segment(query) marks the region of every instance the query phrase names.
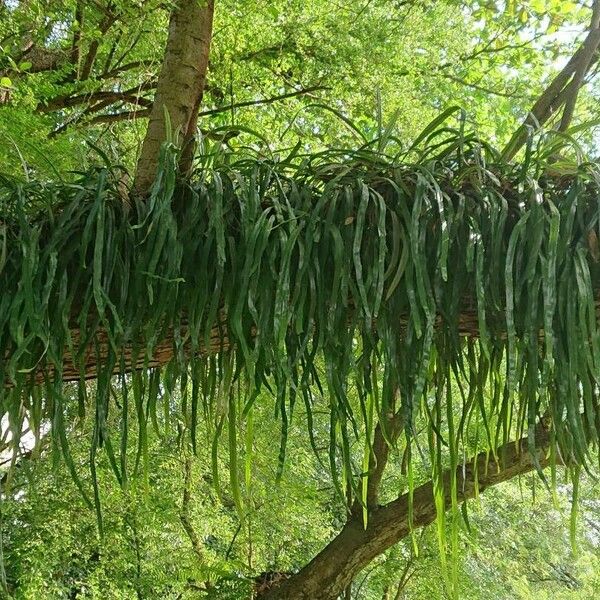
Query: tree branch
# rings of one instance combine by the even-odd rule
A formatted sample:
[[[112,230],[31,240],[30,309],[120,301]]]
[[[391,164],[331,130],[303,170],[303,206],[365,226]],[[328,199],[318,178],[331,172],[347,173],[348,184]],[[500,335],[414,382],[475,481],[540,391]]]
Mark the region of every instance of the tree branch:
[[[590,68],[591,64],[594,59],[594,54],[598,47],[596,43],[596,50],[590,49],[577,66],[576,71],[571,82],[565,92],[565,105],[561,121],[558,130],[561,131],[567,131],[573,116],[579,91],[583,84],[586,75]],[[595,0],[593,7],[593,12],[590,30],[598,29],[600,25],[600,1]]]
[[[105,99],[87,108],[84,112],[82,116],[84,116],[95,113],[109,106],[118,102],[121,106],[124,104],[132,104],[136,106],[142,106],[148,108],[152,107],[152,101],[148,98],[134,94],[128,94],[124,92],[117,96],[105,98]]]
[[[78,78],[81,44],[82,30],[84,18],[84,8],[85,8],[83,0],[77,0],[74,17],[73,32],[73,37],[71,49],[70,60],[74,68],[75,78]]]
[[[569,61],[544,91],[532,108],[524,122],[515,132],[502,153],[502,158],[507,161],[513,158],[527,140],[528,132],[530,128],[536,129],[546,123],[567,101],[569,103],[564,121],[568,127],[578,91],[585,76],[591,67],[598,59],[598,50],[600,43],[599,12],[600,8],[600,0],[594,0],[592,17],[589,32],[585,40]],[[579,77],[579,72],[583,74]]]
[[[209,116],[220,113],[229,111],[233,108],[253,106],[263,104],[270,104],[288,98],[310,93],[317,90],[324,89],[328,89],[324,86],[313,86],[308,88],[291,93],[269,98],[263,100],[237,103],[208,111],[200,112],[198,116]],[[150,107],[139,110],[134,110],[98,115],[90,119],[85,121],[85,125],[90,125],[102,123],[113,123],[133,119],[146,118],[150,116],[151,111]],[[57,129],[53,134],[56,135],[63,132],[72,123],[68,123]],[[44,106],[44,112],[51,110]]]
[[[113,123],[128,120],[132,120],[142,118],[147,118],[150,114],[152,108],[147,108],[143,109],[127,111],[109,114],[98,115],[86,122],[87,125],[103,123]]]
[[[308,94],[316,91],[329,89],[327,86],[319,85],[312,86],[291,92],[259,100],[249,101],[243,101],[214,109],[203,111],[198,114],[199,117],[206,116],[210,116],[221,113],[233,110],[231,109],[270,104],[286,99]]]
[[[203,548],[199,538],[193,526],[190,515],[191,490],[192,482],[192,456],[186,456],[184,460],[184,482],[182,503],[180,513],[180,519],[184,529],[191,543],[193,551],[202,564],[204,561],[204,557]]]
[[[156,64],[156,61],[152,60],[138,60],[140,61],[135,61],[119,66],[117,66],[109,70],[104,71],[99,77],[99,78],[104,80],[114,78],[115,76],[127,71],[129,71],[140,67],[144,68]]]
[[[469,82],[465,80],[453,75],[449,73],[440,73],[438,76],[442,77],[464,86],[483,92],[487,94],[494,95],[507,98],[512,98],[516,97],[516,92],[508,92],[495,90],[475,83]]]
[[[122,91],[102,90],[71,96],[67,95],[55,97],[44,104],[38,106],[37,111],[46,113],[57,110],[74,107],[82,104],[109,101],[109,104],[115,102],[127,99],[128,103],[132,101],[131,98],[141,99],[140,93],[146,91],[150,91],[156,88],[156,81],[150,81]]]
[[[496,35],[491,38],[482,46],[473,50],[470,54],[463,54],[460,58],[460,63],[465,63],[463,62],[474,60],[482,55],[495,55],[510,50],[519,50],[530,46],[539,39],[548,34],[545,33],[538,33],[523,42],[516,44],[505,44],[501,46],[497,46],[496,43],[507,30],[511,28],[509,24],[499,31]],[[455,63],[446,63],[438,68],[442,69],[451,66]]]
[[[84,122],[84,125],[104,124],[120,122],[130,120],[134,120],[149,117],[151,110],[150,106],[147,108],[139,109],[98,115]],[[52,132],[52,136],[55,136],[65,131],[73,122],[70,122],[63,125]]]
[[[88,79],[92,70],[102,38],[108,31],[118,20],[118,16],[114,9],[115,8],[112,1],[108,3],[105,9],[105,15],[99,25],[100,37],[91,42],[81,70],[80,78],[84,80]]]
[[[389,458],[390,444],[394,444],[398,438],[402,430],[403,421],[399,412],[389,417],[385,423],[386,435],[384,435],[381,421],[378,423],[374,431],[370,457],[369,458],[369,467],[367,483],[366,504],[369,511],[375,509],[378,503],[379,490],[385,469]],[[352,513],[354,517],[362,513],[362,507],[357,498],[352,508]]]
[[[426,526],[433,522],[436,516],[433,482],[428,481],[415,489],[413,493],[413,523],[409,523],[409,493],[403,494],[393,501],[371,512],[366,530],[359,518],[350,519],[337,536],[304,568],[261,596],[264,600],[307,600],[318,597],[322,600],[335,600],[357,573],[375,558],[402,539],[408,536],[412,530]],[[538,448],[535,458],[528,453],[528,438],[506,443],[497,449],[496,458],[490,456],[488,452],[481,452],[456,470],[458,502],[463,502],[488,488],[533,470],[536,459],[543,468],[550,463],[545,453],[549,445],[549,432],[539,426],[536,441]],[[451,506],[450,484],[451,472],[447,469],[443,475],[446,510]]]

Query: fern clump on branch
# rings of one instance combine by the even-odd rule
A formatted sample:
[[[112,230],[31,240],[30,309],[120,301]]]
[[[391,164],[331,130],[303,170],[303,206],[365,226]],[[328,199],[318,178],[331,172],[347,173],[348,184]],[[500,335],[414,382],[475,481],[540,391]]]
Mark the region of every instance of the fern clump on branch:
[[[368,148],[277,160],[250,158],[198,170],[189,184],[177,181],[177,149],[164,145],[159,173],[148,200],[124,202],[119,169],[105,165],[79,175],[74,182],[25,182],[5,175],[0,182],[0,406],[17,432],[26,418],[39,439],[45,422],[79,482],[67,445],[65,381],[74,381],[79,391],[79,412],[94,411],[92,474],[96,450],[105,445],[119,481],[127,483],[127,415],[133,402],[139,431],[136,469],[147,460],[144,440],[149,423],[156,423],[161,397],[165,423],[184,423],[194,447],[199,416],[214,420],[216,438],[228,431],[231,483],[236,504],[243,511],[237,461],[238,423],[249,416],[262,388],[271,392],[281,424],[280,471],[283,465],[288,425],[298,401],[306,406],[310,439],[314,398],[326,396],[330,412],[330,465],[338,491],[356,485],[349,447],[358,439],[366,448],[362,490],[355,490],[366,508],[370,459],[376,424],[391,445],[403,431],[409,445],[415,416],[424,414],[429,424],[431,462],[442,466],[441,445],[449,446],[450,466],[456,469],[466,435],[475,434],[481,447],[492,450],[524,433],[534,456],[539,435],[556,460],[585,466],[599,433],[600,338],[597,322],[598,243],[600,178],[597,164],[582,161],[571,166],[556,161],[556,147],[527,153],[520,162],[505,163],[497,152],[473,136],[447,129],[430,129],[411,163]],[[124,414],[119,461],[108,434],[107,418],[116,409]],[[117,406],[110,397],[115,376],[123,388],[123,402]],[[94,397],[88,399],[88,378],[97,379]]]

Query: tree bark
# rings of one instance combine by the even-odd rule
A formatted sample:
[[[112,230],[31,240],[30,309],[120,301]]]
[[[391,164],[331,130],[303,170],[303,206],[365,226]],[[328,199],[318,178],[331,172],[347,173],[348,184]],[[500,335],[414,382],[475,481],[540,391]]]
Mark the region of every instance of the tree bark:
[[[262,600],[336,600],[360,571],[376,557],[410,534],[411,530],[408,515],[409,499],[408,494],[403,494],[395,500],[371,511],[366,530],[360,518],[350,519],[337,536],[309,563],[297,573],[260,596]],[[456,472],[459,503],[472,498],[479,492],[517,476],[531,471],[534,467],[534,461],[528,450],[528,439],[524,438],[498,447],[496,460],[486,452],[482,452],[463,465],[459,466]],[[436,512],[432,480],[414,489],[413,498],[413,529],[426,526],[435,520]],[[536,439],[539,445],[537,458],[542,468],[548,464],[546,453],[550,438],[546,430],[539,429]],[[450,508],[450,470],[444,473],[446,508]]]
[[[107,332],[102,327],[98,327],[92,340],[82,340],[80,332],[74,325],[70,330],[74,354],[68,347],[64,347],[62,371],[62,380],[65,382],[96,378],[99,366],[105,362],[110,350]],[[124,342],[122,348],[124,354],[123,371],[125,373],[143,369],[161,367],[169,363],[174,355],[174,330],[168,329],[162,338],[158,340],[153,348],[152,356],[139,355],[134,362],[131,340]],[[230,348],[228,321],[226,311],[220,311],[217,321],[212,328],[208,346],[204,343],[204,339],[196,340],[197,352],[201,355],[210,355]],[[462,337],[479,337],[479,324],[476,303],[465,298],[458,324],[458,334]],[[387,458],[386,442],[378,439],[381,433],[378,428],[376,434],[374,450],[376,454],[369,465],[371,488],[382,477],[377,468],[377,460],[383,467]],[[53,366],[40,362],[30,375],[38,384],[44,381],[48,371],[51,378],[53,374]],[[186,356],[191,358],[192,346],[188,331],[184,321],[179,335],[186,341],[183,349]],[[408,321],[408,314],[398,315],[398,326],[403,329]],[[596,315],[600,322],[600,298],[596,298]],[[443,327],[443,320],[440,314],[435,323],[436,327]],[[137,345],[141,348],[146,348],[146,340],[140,338]],[[83,372],[78,368],[80,354],[83,356]],[[503,337],[505,333],[497,332],[498,336]],[[376,498],[376,490],[371,492]],[[7,381],[7,387],[13,385]],[[255,333],[253,328],[251,335]]]
[[[138,161],[134,184],[134,192],[140,195],[147,194],[156,176],[161,145],[168,137],[166,118],[167,113],[170,121],[171,133],[177,143],[185,142],[188,147],[196,126],[198,109],[200,105],[205,85],[212,32],[214,8],[214,0],[180,0],[171,17],[165,55],[159,76],[156,93],[146,134]]]
[[[366,506],[370,509],[376,507],[378,503],[378,497],[380,486],[389,457],[390,445],[385,438],[382,428],[382,424],[380,421],[375,428],[369,462],[367,486],[366,501]],[[385,428],[387,432],[389,441],[394,444],[398,438],[402,430],[403,423],[401,414],[397,413],[389,418]],[[357,500],[353,508],[353,513],[356,515],[362,513],[362,507]]]
[[[572,118],[578,93],[586,75],[599,58],[600,36],[600,0],[593,0],[593,12],[589,28],[589,33],[579,48],[562,70],[558,73],[533,106],[522,125],[517,129],[501,154],[504,160],[511,160],[526,142],[529,128],[537,129],[543,125],[566,104],[559,128],[562,131],[566,130]]]
[[[64,347],[62,371],[62,381],[67,382],[83,379],[93,379],[97,377],[98,363],[103,364],[109,353],[109,342],[107,333],[102,327],[98,327],[92,340],[82,340],[78,328],[74,325],[70,330],[74,353],[68,347]],[[133,361],[131,340],[123,343],[123,351],[124,355],[123,372],[126,373],[147,368],[161,367],[169,363],[174,355],[174,333],[172,329],[168,329],[162,338],[156,341],[151,357],[139,356]],[[210,355],[230,348],[228,321],[226,311],[220,311],[217,322],[212,327],[209,344],[205,344],[203,339],[196,340],[197,353],[201,355]],[[457,325],[459,337],[477,338],[479,334],[479,322],[476,304],[470,299],[464,298]],[[385,442],[377,439],[381,433],[376,430],[374,455],[369,464],[371,497],[376,498],[375,482],[379,481],[382,475],[377,468],[378,459],[381,466],[385,464],[387,451]],[[53,366],[40,362],[29,375],[38,383],[42,383],[48,373],[52,378]],[[191,358],[192,346],[188,331],[184,321],[179,335],[185,340],[184,354]],[[600,295],[596,289],[595,294],[596,317],[600,323]],[[398,325],[401,329],[407,325],[408,314],[398,315]],[[83,354],[83,373],[79,370],[77,357]],[[443,327],[443,319],[439,314],[435,322],[436,327]],[[146,348],[146,340],[139,338],[137,345],[141,348]],[[497,330],[494,334],[501,338],[506,336],[505,332]],[[539,334],[542,339],[544,334],[541,329]],[[11,387],[11,383],[7,381],[6,386]],[[255,333],[253,328],[251,335]]]

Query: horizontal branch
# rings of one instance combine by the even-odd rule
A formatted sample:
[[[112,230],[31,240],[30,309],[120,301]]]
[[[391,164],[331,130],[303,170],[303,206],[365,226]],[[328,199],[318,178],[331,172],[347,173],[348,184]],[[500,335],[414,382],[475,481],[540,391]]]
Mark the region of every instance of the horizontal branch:
[[[110,79],[124,72],[139,68],[143,68],[151,66],[156,64],[156,60],[142,60],[131,62],[118,66],[106,71],[99,76],[100,79]]]
[[[449,80],[466,87],[491,95],[507,98],[513,98],[518,97],[516,92],[504,91],[497,90],[472,82],[467,81],[451,74],[442,72],[438,76]]]
[[[87,380],[96,378],[99,365],[103,365],[109,354],[109,340],[106,331],[101,327],[97,329],[95,340],[85,340],[85,348],[81,348],[81,333],[74,327],[69,331],[73,344],[73,352],[66,347],[63,357],[62,379],[66,382],[79,381],[82,377]],[[124,372],[130,372],[147,368],[157,368],[167,365],[174,356],[174,331],[170,328],[163,337],[157,341],[153,349],[152,355],[147,357],[141,356],[134,362],[132,358],[132,343],[124,344]],[[212,327],[208,345],[204,344],[204,338],[197,340],[195,346],[199,355],[208,355],[229,349],[228,320],[225,311],[221,311],[218,321]],[[477,307],[473,301],[466,299],[456,324],[458,335],[464,337],[479,337],[479,325]],[[192,345],[189,332],[184,324],[179,336],[185,340],[184,353],[190,358]],[[33,375],[38,384],[45,380],[44,368],[41,365]],[[398,317],[399,328],[406,328],[409,316],[405,314]],[[436,328],[440,328],[443,324],[442,316],[438,316],[435,323]],[[146,348],[145,340],[137,340],[137,347]],[[78,367],[80,354],[83,355],[83,372]],[[256,334],[253,327],[250,335]]]
[[[79,381],[83,378],[88,380],[96,378],[99,370],[105,365],[110,353],[109,337],[104,329],[99,328],[91,342],[87,339],[82,348],[81,332],[76,328],[70,330],[73,350],[66,348],[63,356],[62,381],[67,382]],[[133,354],[133,344],[127,342],[121,349],[124,356],[124,373],[150,368],[159,368],[169,363],[175,355],[174,343],[175,335],[173,329],[168,329],[162,339],[157,341],[150,356],[146,356],[143,352],[134,359]],[[207,345],[203,339],[198,341],[197,347],[199,355],[207,355],[214,354],[229,348],[229,341],[226,335],[226,319],[223,312],[212,330]],[[185,329],[181,333],[187,340],[183,349],[185,356],[192,357],[192,345]],[[44,383],[46,376],[41,366],[33,374],[36,383]],[[144,340],[138,340],[137,346],[143,349],[145,345]],[[51,379],[54,372],[53,368],[49,366],[49,374]]]
[[[151,107],[140,109],[97,115],[90,119],[85,121],[85,125],[120,122],[129,120],[133,120],[150,117]]]
[[[109,341],[105,329],[98,328],[94,341],[87,340],[84,350],[81,346],[81,336],[79,330],[75,327],[70,330],[74,354],[67,347],[63,356],[63,381],[68,382],[78,381],[82,378],[93,379],[97,377],[98,363],[102,366],[109,353]],[[136,362],[132,362],[132,344],[128,343],[123,349],[124,355],[124,372],[126,373],[147,368],[157,368],[167,365],[174,356],[174,342],[175,338],[173,330],[169,329],[163,337],[157,341],[150,356],[138,358]],[[226,350],[230,347],[228,332],[228,320],[225,311],[221,311],[218,321],[212,328],[207,346],[202,339],[197,340],[195,346],[199,355],[210,355]],[[476,302],[466,297],[462,304],[462,309],[454,325],[459,336],[463,338],[479,338],[479,318]],[[183,353],[190,359],[192,345],[189,332],[184,322],[179,336],[186,341]],[[46,378],[41,365],[33,375],[38,384]],[[401,329],[406,328],[409,316],[405,314],[398,317],[398,324]],[[434,328],[438,329],[444,326],[444,321],[441,315],[437,315]],[[600,323],[600,295],[596,300],[596,317]],[[83,354],[83,373],[77,366],[80,354]],[[145,340],[137,340],[137,347],[146,348]],[[123,113],[114,115],[106,115],[106,119],[113,117],[116,122]],[[498,331],[495,335],[502,339],[506,339],[506,333]],[[542,340],[545,333],[540,329],[539,335]],[[251,332],[252,337],[255,332],[254,327]],[[147,112],[145,110],[131,112]],[[96,356],[96,346],[99,352]]]
[[[231,111],[233,109],[261,105],[270,104],[290,98],[309,94],[315,91],[329,89],[325,86],[316,85],[310,87],[280,95],[260,100],[241,102],[205,111],[199,113],[198,117],[209,116]],[[105,123],[112,123],[149,117],[151,112],[150,107],[138,110],[133,110],[97,115],[80,123],[83,125],[91,125]],[[70,122],[65,124],[53,132],[53,135],[58,135],[67,129],[72,123]],[[89,114],[90,110],[85,112]],[[42,109],[45,111],[50,109]]]
[[[49,112],[62,109],[69,108],[88,103],[92,104],[98,102],[108,102],[112,103],[124,100],[131,102],[133,98],[140,99],[140,94],[146,91],[150,91],[156,88],[156,81],[149,81],[121,91],[107,90],[100,90],[72,96],[68,95],[60,96],[54,98],[38,106],[37,110],[41,112]]]
[[[105,123],[112,123],[130,120],[134,120],[138,118],[148,118],[152,107],[146,107],[148,108],[137,109],[113,113],[110,113],[98,115],[80,124],[86,126]],[[49,137],[55,137],[65,131],[79,120],[76,119],[68,121],[53,131],[51,133]]]

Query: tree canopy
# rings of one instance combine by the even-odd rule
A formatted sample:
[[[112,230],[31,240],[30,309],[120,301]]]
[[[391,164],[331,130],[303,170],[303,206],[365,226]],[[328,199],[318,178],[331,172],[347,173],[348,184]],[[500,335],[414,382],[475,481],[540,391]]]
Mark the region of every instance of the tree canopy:
[[[476,593],[478,569],[461,562],[473,533],[466,503],[488,488],[534,472],[539,488],[571,498],[570,540],[591,562],[598,538],[584,537],[578,519],[580,488],[591,490],[600,430],[600,331],[597,320],[600,217],[594,77],[600,44],[600,3],[543,0],[496,2],[448,1],[272,2],[100,2],[27,0],[0,3],[0,119],[7,143],[0,149],[0,394],[7,471],[2,480],[2,532],[0,571],[5,593],[27,598],[44,592],[57,597],[130,597],[390,598],[429,593],[411,581],[433,551],[442,569],[430,585],[451,598]],[[54,522],[79,502],[89,515],[33,547],[19,528]],[[576,576],[549,562],[533,572],[586,593],[599,583],[580,562]],[[148,555],[161,545],[186,549],[185,563]],[[114,543],[127,544],[123,570],[105,554]],[[94,540],[58,561],[74,534]],[[285,512],[291,538],[263,506]],[[268,527],[277,529],[278,552],[268,548]],[[38,510],[40,494],[50,494],[51,508]],[[527,598],[527,583],[510,587]],[[162,543],[152,529],[165,526]]]

